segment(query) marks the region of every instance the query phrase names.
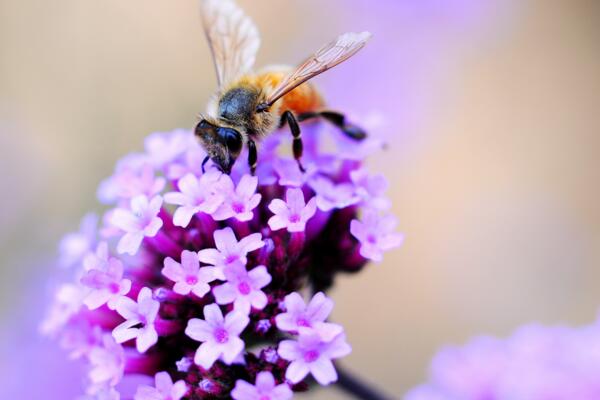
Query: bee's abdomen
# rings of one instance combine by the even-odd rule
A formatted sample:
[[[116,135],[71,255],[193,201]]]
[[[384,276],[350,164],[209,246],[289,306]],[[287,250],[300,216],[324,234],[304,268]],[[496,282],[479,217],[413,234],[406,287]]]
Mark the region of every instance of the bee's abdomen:
[[[305,82],[288,93],[277,102],[281,113],[290,110],[296,115],[317,110],[323,108],[324,102],[316,87],[311,82]],[[285,78],[290,71],[280,68],[267,69],[255,77],[259,83],[259,87],[273,89]]]

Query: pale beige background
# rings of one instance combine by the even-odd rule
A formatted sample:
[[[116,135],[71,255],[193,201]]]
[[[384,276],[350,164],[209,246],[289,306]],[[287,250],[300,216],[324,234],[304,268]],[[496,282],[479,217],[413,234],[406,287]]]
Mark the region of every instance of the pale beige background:
[[[370,164],[389,176],[395,211],[407,236],[405,246],[359,275],[341,279],[333,294],[337,302],[334,318],[346,326],[354,351],[345,363],[396,396],[424,379],[429,359],[442,344],[465,342],[472,335],[484,332],[505,335],[527,321],[585,323],[594,319],[600,299],[600,190],[600,5],[594,0],[542,0],[512,2],[509,18],[500,0],[479,27],[446,41],[439,34],[430,65],[448,65],[416,85],[425,94],[417,112],[423,115],[409,141],[402,142],[390,134],[391,149]],[[153,131],[191,126],[214,86],[214,76],[197,17],[195,1],[123,0],[4,1],[0,1],[0,186],[3,192],[0,210],[0,310],[10,311],[32,279],[48,271],[59,234],[75,227],[81,214],[97,206],[94,199],[96,184],[111,172],[115,159],[141,147],[142,137]],[[240,1],[257,22],[265,39],[258,63],[294,61],[339,31],[350,30],[362,19],[351,8],[355,1]],[[321,80],[327,86],[334,86],[334,72]],[[322,391],[313,398],[333,398],[333,391]],[[10,330],[14,321],[6,317],[1,327]],[[392,53],[397,39],[392,35],[387,39]],[[343,15],[335,10],[345,3]],[[314,22],[307,30],[305,20]]]

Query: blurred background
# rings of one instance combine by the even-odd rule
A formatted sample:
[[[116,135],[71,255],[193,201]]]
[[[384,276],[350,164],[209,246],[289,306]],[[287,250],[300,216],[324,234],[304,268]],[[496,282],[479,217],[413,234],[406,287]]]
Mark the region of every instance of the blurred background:
[[[600,116],[600,3],[594,0],[342,0],[318,1],[238,0],[256,22],[264,38],[257,64],[296,63],[342,31],[371,30],[375,39],[354,60],[317,79],[332,106],[379,122],[374,133],[389,142],[388,151],[372,160],[370,167],[388,175],[395,213],[407,238],[403,247],[389,254],[381,264],[372,264],[359,275],[342,277],[332,294],[336,301],[335,320],[345,325],[354,350],[344,363],[397,398],[425,378],[429,360],[442,345],[462,343],[479,332],[504,336],[525,322],[586,324],[595,319],[600,301]],[[17,385],[41,370],[37,391],[45,393],[70,379],[69,396],[79,390],[68,375],[51,373],[61,360],[59,351],[46,353],[34,339],[61,234],[77,229],[80,218],[89,210],[100,210],[94,196],[98,182],[111,174],[115,161],[129,152],[142,149],[142,139],[150,132],[192,127],[215,86],[215,75],[199,21],[196,1],[122,0],[86,1],[0,0],[0,186],[3,192],[0,203],[0,377]],[[345,398],[324,389],[310,398]]]

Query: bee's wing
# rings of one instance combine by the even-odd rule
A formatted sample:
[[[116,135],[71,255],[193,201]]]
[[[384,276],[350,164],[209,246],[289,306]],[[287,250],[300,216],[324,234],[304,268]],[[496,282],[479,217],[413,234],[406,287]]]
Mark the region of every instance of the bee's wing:
[[[267,99],[266,104],[271,105],[291,90],[310,79],[330,69],[348,59],[363,48],[372,35],[368,32],[355,33],[351,32],[340,35],[336,40],[325,45],[300,65],[277,86]]]
[[[237,77],[249,71],[253,66],[260,43],[260,38],[257,28],[252,21],[233,0],[200,0],[201,17],[204,29],[212,54],[217,76],[219,87],[222,87]]]

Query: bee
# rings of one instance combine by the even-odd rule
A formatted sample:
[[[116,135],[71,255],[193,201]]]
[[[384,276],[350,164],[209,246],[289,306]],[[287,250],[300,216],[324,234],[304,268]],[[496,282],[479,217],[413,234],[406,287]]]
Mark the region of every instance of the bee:
[[[209,102],[207,113],[196,126],[195,134],[208,154],[201,164],[203,170],[209,159],[221,170],[228,175],[245,145],[248,149],[248,164],[253,175],[258,159],[256,142],[287,124],[293,137],[292,151],[300,169],[305,172],[301,162],[303,147],[299,122],[310,119],[323,118],[338,127],[348,136],[361,141],[366,135],[362,129],[348,122],[343,114],[325,109],[324,99],[309,80],[343,62],[363,48],[372,35],[368,32],[343,34],[321,48],[297,67],[267,67],[255,73],[251,72],[260,43],[260,36],[254,23],[237,5],[233,0],[200,0],[202,25],[212,54],[218,82],[218,89]]]

